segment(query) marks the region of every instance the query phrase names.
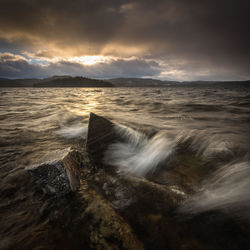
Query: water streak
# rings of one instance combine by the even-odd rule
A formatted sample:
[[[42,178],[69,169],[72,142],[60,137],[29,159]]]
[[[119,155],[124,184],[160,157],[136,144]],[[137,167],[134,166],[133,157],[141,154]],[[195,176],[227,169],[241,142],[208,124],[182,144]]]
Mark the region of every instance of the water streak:
[[[229,211],[239,217],[246,217],[250,218],[250,196],[249,192],[250,188],[250,163],[246,161],[242,161],[237,163],[224,165],[215,172],[212,177],[205,181],[200,191],[189,199],[183,206],[180,210],[181,212],[190,213],[194,214],[214,210],[220,210]]]
[[[78,137],[84,138],[86,137],[87,131],[87,126],[83,126],[82,124],[76,124],[71,126],[63,127],[59,130],[55,132],[56,134],[64,137],[69,139],[76,138],[80,138]]]
[[[166,133],[160,132],[156,134],[156,135],[149,139],[143,134],[126,127],[117,126],[116,130],[121,136],[125,137],[126,141],[122,142],[115,143],[110,146],[106,153],[105,160],[108,164],[118,167],[118,171],[122,173],[131,174],[139,176],[144,176],[149,173],[153,173],[156,169],[159,164],[168,158],[175,148],[176,142],[167,137]]]

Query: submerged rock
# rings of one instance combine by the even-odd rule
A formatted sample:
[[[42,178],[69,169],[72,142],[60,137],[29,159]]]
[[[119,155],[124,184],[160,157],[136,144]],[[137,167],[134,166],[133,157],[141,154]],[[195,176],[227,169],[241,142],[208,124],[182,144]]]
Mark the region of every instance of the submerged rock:
[[[87,201],[88,205],[84,212],[79,219],[82,225],[87,225],[89,234],[88,233],[89,240],[89,249],[130,249],[137,250],[144,249],[143,244],[139,241],[128,223],[111,207],[110,203],[106,201],[99,195],[93,190],[88,189],[80,193],[86,202]],[[86,245],[85,248],[88,248]],[[84,226],[81,227],[84,228]]]
[[[25,168],[31,175],[42,187],[44,189],[49,193],[53,193],[59,196],[68,193],[72,191],[76,191],[80,186],[80,168],[81,156],[79,152],[70,148],[66,148],[68,149],[58,150],[54,151],[46,155],[35,164],[29,166]]]

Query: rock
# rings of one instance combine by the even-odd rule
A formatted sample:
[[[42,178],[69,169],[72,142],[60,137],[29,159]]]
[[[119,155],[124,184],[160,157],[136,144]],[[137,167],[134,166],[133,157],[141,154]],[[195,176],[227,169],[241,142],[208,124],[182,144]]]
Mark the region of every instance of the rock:
[[[81,225],[85,225],[85,228],[88,224],[89,229],[90,249],[131,249],[137,250],[144,249],[143,244],[139,241],[131,228],[127,222],[113,210],[109,202],[106,201],[93,190],[85,190],[81,194],[84,199],[88,204],[88,206],[84,212],[80,217]]]
[[[86,148],[88,152],[91,156],[95,162],[99,162],[102,160],[104,151],[106,150],[111,143],[121,140],[121,138],[117,134],[113,128],[115,124],[105,118],[104,118],[93,113],[90,113],[89,121],[88,126],[88,132],[87,137]]]
[[[179,209],[190,194],[186,188],[188,178],[193,169],[187,169],[185,165],[189,156],[182,153],[182,158],[172,162],[173,168],[149,178],[140,178],[127,175],[110,170],[109,166],[102,167],[101,157],[108,146],[114,142],[123,140],[114,128],[115,124],[106,119],[91,113],[90,118],[87,145],[87,151],[78,152],[69,148],[52,152],[33,165],[14,172],[4,179],[0,185],[2,193],[0,209],[3,215],[0,220],[1,249],[78,249],[219,249],[250,249],[250,223],[236,220],[229,214],[218,211],[211,211],[198,215],[183,214]],[[63,195],[69,192],[77,190],[80,184],[79,190],[73,195]],[[200,159],[193,162],[194,168],[200,165]],[[41,192],[41,189],[54,196],[48,196]],[[161,180],[163,173],[165,178]]]
[[[106,242],[102,239],[113,238],[120,239],[114,232],[118,229],[111,224],[106,227],[106,223],[112,219],[105,219],[108,215],[115,212],[130,227],[139,241],[144,245],[145,249],[248,249],[249,243],[242,239],[248,239],[248,228],[245,232],[235,221],[228,216],[217,211],[212,211],[205,214],[191,216],[181,213],[179,209],[183,203],[193,191],[190,187],[195,184],[189,173],[193,173],[187,169],[185,164],[188,159],[185,152],[182,152],[181,159],[171,161],[172,168],[162,169],[156,174],[146,178],[140,178],[118,173],[115,171],[110,171],[110,166],[98,167],[103,165],[102,160],[103,153],[112,142],[125,140],[114,129],[115,124],[102,117],[91,114],[90,117],[88,138],[86,146],[90,156],[94,159],[93,164],[95,168],[97,161],[99,165],[86,180],[88,187],[93,190],[111,205],[112,209],[109,211],[99,207],[97,203],[88,203],[90,207],[86,210],[86,214],[95,219],[89,224],[97,226],[97,221],[105,220],[105,223],[99,223],[97,228],[93,229],[91,241],[95,247],[100,246],[107,247]],[[203,163],[196,157],[196,161],[192,161],[192,166],[199,168]],[[231,232],[234,232],[234,237],[231,237]],[[226,224],[229,230],[224,229]],[[112,247],[117,246],[117,241]]]
[[[39,183],[45,192],[51,193],[60,196],[70,192],[75,191],[79,188],[80,184],[80,167],[81,157],[80,153],[75,150],[70,149],[72,148],[66,148],[68,149],[58,150],[54,151],[46,155],[36,163],[25,168],[25,170],[29,172],[36,182]]]

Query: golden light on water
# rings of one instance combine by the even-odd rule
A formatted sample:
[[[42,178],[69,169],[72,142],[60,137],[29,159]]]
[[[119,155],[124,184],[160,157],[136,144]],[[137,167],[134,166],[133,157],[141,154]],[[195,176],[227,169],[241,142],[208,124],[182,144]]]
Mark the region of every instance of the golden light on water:
[[[98,92],[92,92],[84,90],[85,91],[81,90],[82,91],[77,90],[78,101],[70,103],[64,106],[65,110],[66,110],[75,115],[85,117],[83,116],[87,116],[88,117],[90,112],[95,112],[97,111],[100,104],[100,100],[103,93],[102,91]]]

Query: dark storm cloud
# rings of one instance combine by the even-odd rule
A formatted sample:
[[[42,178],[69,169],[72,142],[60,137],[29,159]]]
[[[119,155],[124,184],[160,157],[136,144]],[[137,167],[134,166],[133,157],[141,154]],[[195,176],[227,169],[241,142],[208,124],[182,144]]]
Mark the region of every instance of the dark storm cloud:
[[[26,59],[19,56],[5,53],[7,54],[0,54],[0,76],[10,78],[23,78],[28,76],[31,77],[47,77],[53,75],[62,75],[67,74],[75,76],[83,75],[88,77],[99,78],[130,77],[136,77],[151,76],[159,74],[162,70],[158,64],[154,61],[132,60],[113,60],[109,62],[105,63],[98,63],[93,66],[89,66],[78,63],[74,63],[66,61],[59,61],[54,63],[50,63],[45,65],[35,64],[29,63]]]
[[[11,53],[11,44],[15,44],[27,52],[38,53],[36,55],[52,57],[58,53],[64,53],[68,55],[103,54],[116,56],[120,58],[124,56],[134,56],[141,58],[161,61],[165,67],[165,75],[173,77],[173,72],[178,72],[189,79],[193,75],[202,78],[234,78],[243,79],[250,78],[249,66],[250,62],[250,34],[249,30],[250,22],[249,18],[250,8],[250,2],[246,0],[206,0],[202,1],[196,0],[156,0],[136,0],[132,1],[118,0],[108,0],[104,1],[94,0],[77,0],[73,1],[45,0],[1,0],[0,19],[0,47],[5,40],[5,48],[9,47]],[[101,65],[96,65],[97,69]]]
[[[121,24],[120,21],[122,18],[119,12],[119,1],[106,1],[88,0],[82,1],[78,0],[74,1],[64,1],[54,0],[50,1],[44,0],[1,0],[0,21],[0,28],[3,33],[11,33],[25,36],[29,38],[32,45],[35,43],[34,38],[48,39],[53,42],[58,43],[58,45],[72,45],[84,42],[102,45],[111,40],[114,34]]]

